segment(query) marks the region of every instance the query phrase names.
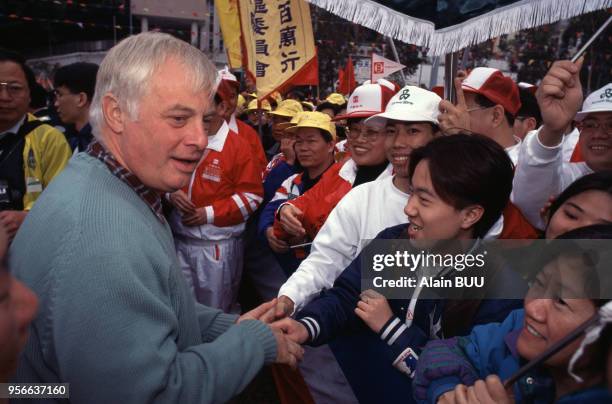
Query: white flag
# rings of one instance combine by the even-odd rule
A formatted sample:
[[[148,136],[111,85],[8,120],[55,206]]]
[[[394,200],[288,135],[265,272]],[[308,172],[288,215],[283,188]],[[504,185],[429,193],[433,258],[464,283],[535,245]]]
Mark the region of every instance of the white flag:
[[[405,66],[401,64],[391,60],[385,58],[379,55],[372,53],[371,74],[371,79],[373,83],[378,79],[386,77],[395,72],[402,70]]]

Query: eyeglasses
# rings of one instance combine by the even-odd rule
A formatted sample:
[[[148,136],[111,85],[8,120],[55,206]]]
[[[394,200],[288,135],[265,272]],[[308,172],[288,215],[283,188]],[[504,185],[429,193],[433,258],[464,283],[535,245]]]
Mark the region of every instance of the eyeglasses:
[[[373,142],[377,140],[384,135],[384,131],[374,129],[365,125],[354,125],[351,127],[347,127],[346,136],[349,140],[355,140],[361,136],[368,142]]]
[[[601,122],[594,120],[585,120],[578,125],[579,129],[583,131],[595,131],[601,128],[603,132],[608,133],[612,133],[612,121]]]
[[[16,97],[22,95],[26,88],[22,85],[17,83],[7,82],[0,82],[0,92],[4,87],[11,98],[12,97]]]
[[[62,91],[55,89],[53,92],[56,98],[61,98],[65,96],[72,95],[78,95],[71,92],[60,92]]]

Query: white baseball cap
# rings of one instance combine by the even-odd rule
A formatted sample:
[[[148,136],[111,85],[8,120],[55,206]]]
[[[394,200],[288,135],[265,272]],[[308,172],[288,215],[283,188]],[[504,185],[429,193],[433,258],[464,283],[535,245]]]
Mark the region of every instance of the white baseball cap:
[[[612,112],[612,83],[608,83],[607,85],[595,91],[588,96],[583,103],[582,110],[576,114],[575,121],[581,122],[589,113],[604,112]]]
[[[233,74],[232,74],[229,69],[227,65],[224,68],[218,71],[219,80],[224,80],[238,82],[237,77]]]
[[[383,79],[379,79],[376,83],[372,83],[368,80],[361,85],[357,87],[349,97],[345,114],[334,116],[334,121],[353,118],[365,118],[384,111],[387,104],[392,97],[397,91],[398,87],[390,81]]]
[[[387,119],[410,122],[429,122],[438,125],[439,104],[442,99],[435,93],[416,86],[405,86],[396,94],[392,97],[383,113],[377,114],[367,119],[366,123],[379,123],[383,124]]]

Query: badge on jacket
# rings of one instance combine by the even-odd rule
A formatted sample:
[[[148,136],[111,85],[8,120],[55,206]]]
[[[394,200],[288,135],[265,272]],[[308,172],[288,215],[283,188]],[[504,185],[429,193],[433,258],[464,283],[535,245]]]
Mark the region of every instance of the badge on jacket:
[[[27,177],[26,182],[26,193],[39,193],[43,191],[42,183],[35,177]]]
[[[202,173],[202,178],[212,181],[217,182],[221,182],[221,167],[217,164],[218,160],[214,160],[213,163],[206,166]]]

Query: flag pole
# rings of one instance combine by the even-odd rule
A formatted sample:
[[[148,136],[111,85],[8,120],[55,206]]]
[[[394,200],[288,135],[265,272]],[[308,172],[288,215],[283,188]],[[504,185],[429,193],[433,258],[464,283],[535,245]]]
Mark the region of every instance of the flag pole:
[[[458,52],[446,54],[445,59],[444,87],[444,93],[445,99],[449,100],[453,105],[456,101],[456,95],[454,83],[454,79],[457,75],[458,63]]]
[[[399,59],[398,53],[393,40],[391,37],[387,37],[396,61],[397,63],[401,64],[400,60]],[[407,83],[407,81],[404,73],[403,69],[399,71],[402,78],[403,84],[404,87]]]

